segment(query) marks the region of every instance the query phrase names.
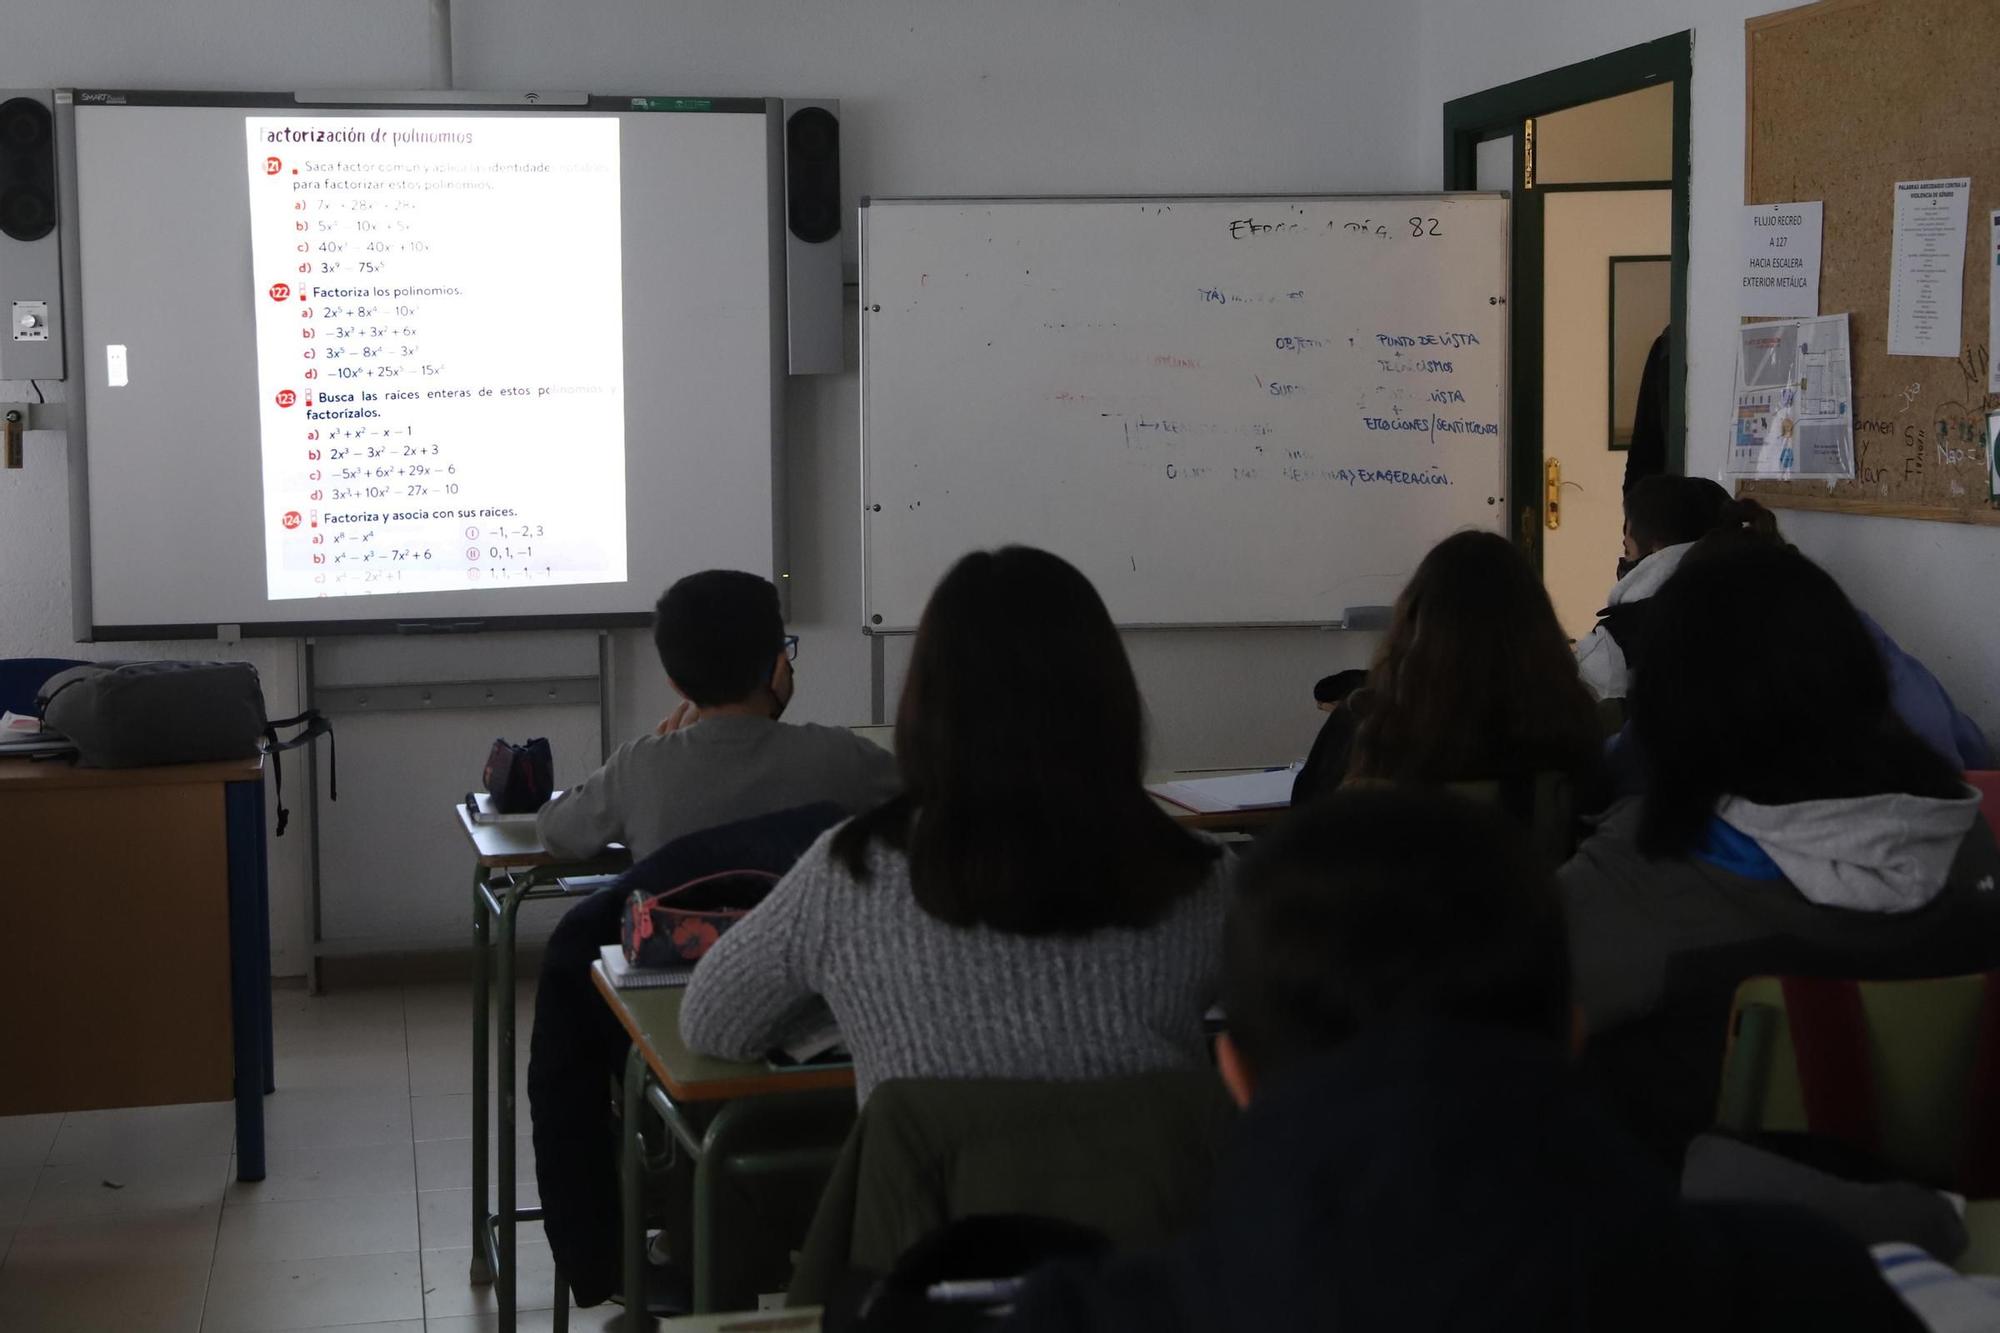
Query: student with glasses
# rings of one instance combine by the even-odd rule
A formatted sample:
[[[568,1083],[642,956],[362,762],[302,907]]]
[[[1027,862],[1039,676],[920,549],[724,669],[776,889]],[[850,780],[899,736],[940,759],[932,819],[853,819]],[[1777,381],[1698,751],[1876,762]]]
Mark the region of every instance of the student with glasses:
[[[681,702],[652,733],[624,743],[596,772],[543,808],[536,825],[544,846],[561,859],[584,859],[615,843],[624,843],[636,861],[683,834],[769,812],[831,800],[854,812],[870,808],[898,790],[895,762],[887,752],[843,727],[780,722],[794,695],[799,638],[785,633],[775,586],[752,573],[714,570],[687,576],[668,589],[656,607],[655,638],[662,665]]]

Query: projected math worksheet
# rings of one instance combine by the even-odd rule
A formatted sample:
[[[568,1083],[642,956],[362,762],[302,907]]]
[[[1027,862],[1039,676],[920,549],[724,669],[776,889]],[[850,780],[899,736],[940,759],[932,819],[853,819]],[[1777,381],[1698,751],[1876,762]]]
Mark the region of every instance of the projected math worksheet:
[[[255,294],[267,592],[274,599],[622,581],[626,578],[625,455],[618,121],[607,116],[355,117],[251,116],[246,130]]]

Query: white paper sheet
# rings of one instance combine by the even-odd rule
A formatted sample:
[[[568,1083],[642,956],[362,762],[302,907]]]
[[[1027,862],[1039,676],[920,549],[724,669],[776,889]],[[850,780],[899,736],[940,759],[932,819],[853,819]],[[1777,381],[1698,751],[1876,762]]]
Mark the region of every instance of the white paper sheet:
[[[1148,790],[1159,797],[1198,813],[1211,813],[1280,808],[1290,805],[1292,791],[1301,763],[1289,767],[1264,771],[1205,778],[1184,779],[1148,785]]]
[[[1963,280],[1970,179],[1962,178],[1896,182],[1888,349],[1889,354],[1959,358]]]
[[[1783,317],[1818,316],[1824,204],[1813,201],[1749,206],[1742,209],[1738,313],[1745,316]]]
[[[1990,229],[1986,257],[1989,285],[1989,329],[1988,333],[1989,371],[1988,393],[2000,394],[2000,209],[1990,213]]]
[[[1735,411],[1726,472],[1732,476],[1781,479],[1809,478],[1852,479],[1855,471],[1848,320],[1845,313],[1816,319],[1767,322],[1740,326]]]

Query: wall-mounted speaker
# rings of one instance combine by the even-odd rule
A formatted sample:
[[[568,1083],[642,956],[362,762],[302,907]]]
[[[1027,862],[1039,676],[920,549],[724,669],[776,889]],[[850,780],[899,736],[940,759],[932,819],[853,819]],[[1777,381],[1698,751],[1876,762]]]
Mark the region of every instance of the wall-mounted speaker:
[[[0,314],[7,322],[0,330],[0,380],[62,378],[64,364],[58,223],[56,138],[52,94],[44,90],[0,90]]]
[[[840,235],[843,223],[840,163],[839,101],[818,99],[786,100],[784,106],[786,261],[788,366],[792,374],[838,373],[845,368]]]

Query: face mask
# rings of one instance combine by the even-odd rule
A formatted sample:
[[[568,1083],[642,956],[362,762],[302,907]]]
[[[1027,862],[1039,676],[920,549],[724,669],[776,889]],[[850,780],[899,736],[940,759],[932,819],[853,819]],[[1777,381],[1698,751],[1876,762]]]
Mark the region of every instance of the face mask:
[[[1621,557],[1617,563],[1617,578],[1622,581],[1640,563],[1640,559]]]

